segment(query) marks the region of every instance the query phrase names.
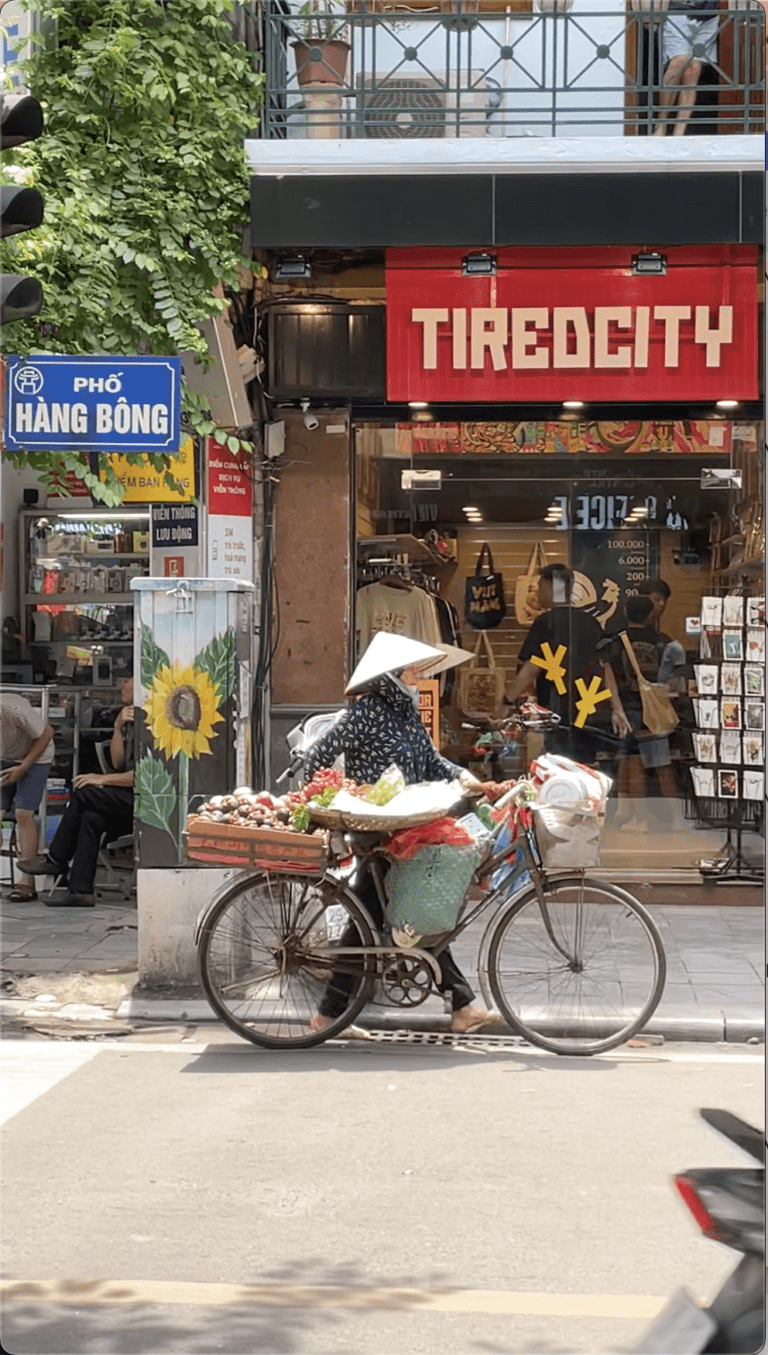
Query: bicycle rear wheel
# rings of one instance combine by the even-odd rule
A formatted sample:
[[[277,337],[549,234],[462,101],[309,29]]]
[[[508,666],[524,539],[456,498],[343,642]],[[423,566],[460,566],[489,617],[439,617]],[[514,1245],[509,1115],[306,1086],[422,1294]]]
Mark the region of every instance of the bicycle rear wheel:
[[[658,1006],[666,978],[666,960],[660,934],[647,910],[628,893],[602,881],[576,876],[550,881],[544,887],[544,908],[533,888],[514,899],[502,913],[490,942],[488,956],[489,979],[495,1000],[511,1026],[534,1045],[559,1054],[593,1055],[619,1046],[641,1029]]]
[[[236,882],[206,917],[201,930],[199,956],[201,980],[211,1006],[234,1031],[249,1041],[267,1048],[307,1048],[334,1036],[348,1026],[371,998],[375,957],[334,952],[339,948],[371,946],[376,943],[368,921],[350,893],[328,881],[315,881],[304,876],[265,873]],[[312,1029],[312,1018],[320,1014],[331,1015],[333,1024],[321,1032]]]

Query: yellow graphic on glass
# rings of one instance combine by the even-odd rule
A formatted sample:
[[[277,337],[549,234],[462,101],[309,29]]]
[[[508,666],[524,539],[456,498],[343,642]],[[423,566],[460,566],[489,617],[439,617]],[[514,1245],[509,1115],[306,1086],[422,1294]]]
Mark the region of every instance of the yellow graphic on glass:
[[[562,665],[562,661],[567,651],[567,646],[559,645],[554,655],[549,642],[543,642],[541,651],[542,657],[535,656],[530,659],[532,664],[543,669],[545,678],[553,683],[559,695],[564,695],[567,689],[564,680],[567,672]]]
[[[574,727],[580,728],[584,726],[588,716],[595,713],[598,703],[610,698],[610,691],[606,689],[600,689],[600,676],[593,676],[588,687],[581,677],[577,679],[575,684],[581,698],[576,702],[577,717],[574,722]]]

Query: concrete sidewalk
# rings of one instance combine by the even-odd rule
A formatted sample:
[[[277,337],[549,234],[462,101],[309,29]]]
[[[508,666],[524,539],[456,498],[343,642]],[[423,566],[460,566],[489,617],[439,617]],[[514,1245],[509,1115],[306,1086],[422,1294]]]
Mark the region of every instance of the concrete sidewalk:
[[[93,909],[49,909],[41,902],[13,904],[3,900],[0,959],[3,993],[0,1012],[6,1016],[30,1012],[80,1020],[103,1018],[107,1025],[137,1022],[198,1022],[216,1019],[203,996],[193,991],[156,993],[137,989],[137,910],[124,902],[99,901]],[[672,1040],[740,1041],[765,1038],[765,984],[764,909],[731,903],[696,906],[653,903],[650,909],[662,933],[668,964],[667,983],[661,1003],[646,1032]],[[414,1010],[372,1006],[363,1023],[383,1029],[447,1030],[448,1022],[441,999],[433,998]],[[456,958],[473,983],[480,929],[479,922],[453,945]]]

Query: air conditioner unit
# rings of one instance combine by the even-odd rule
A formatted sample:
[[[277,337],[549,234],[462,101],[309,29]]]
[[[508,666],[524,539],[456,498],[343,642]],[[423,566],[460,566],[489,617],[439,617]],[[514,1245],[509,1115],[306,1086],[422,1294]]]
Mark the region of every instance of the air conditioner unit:
[[[494,95],[483,75],[477,72],[453,72],[449,75],[391,76],[386,73],[362,76],[358,80],[356,100],[357,135],[372,139],[419,139],[485,136],[489,134]]]

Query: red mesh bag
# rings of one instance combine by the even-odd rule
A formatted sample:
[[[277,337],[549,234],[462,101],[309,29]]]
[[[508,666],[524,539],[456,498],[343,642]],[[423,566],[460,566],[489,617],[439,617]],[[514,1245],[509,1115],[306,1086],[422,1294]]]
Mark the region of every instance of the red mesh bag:
[[[425,824],[402,830],[392,834],[384,841],[382,845],[387,854],[399,860],[411,860],[423,846],[437,845],[472,846],[473,840],[469,833],[453,819],[449,817],[444,817]]]

